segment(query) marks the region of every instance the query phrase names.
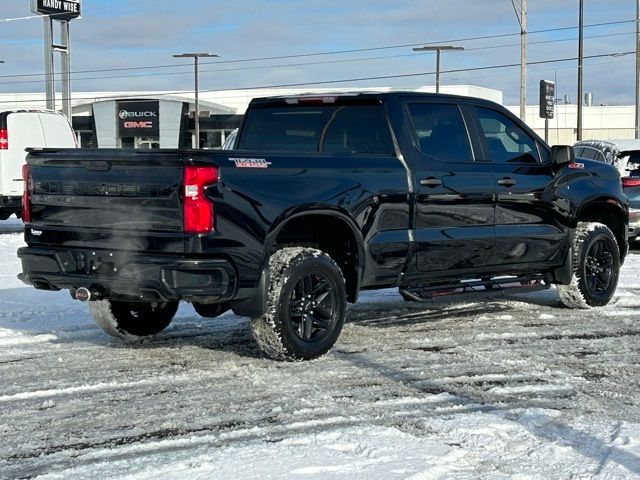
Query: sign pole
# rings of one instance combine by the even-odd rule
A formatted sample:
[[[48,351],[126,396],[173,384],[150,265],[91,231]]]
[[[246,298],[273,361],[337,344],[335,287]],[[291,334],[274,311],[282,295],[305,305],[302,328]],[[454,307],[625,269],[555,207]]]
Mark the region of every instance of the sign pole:
[[[62,48],[60,49],[61,53],[61,64],[62,86],[62,107],[64,115],[71,121],[72,115],[71,99],[70,56],[71,55],[70,48],[69,21],[60,21],[61,31],[61,38]]]
[[[44,56],[46,109],[56,110],[54,66],[54,51],[61,52],[62,94],[62,106],[63,112],[71,122],[71,105],[70,51],[69,21],[81,17],[81,0],[31,0],[31,12],[43,16],[44,26]],[[61,45],[54,44],[53,21],[60,22],[60,31]]]
[[[51,17],[47,16],[43,17],[44,23],[44,54],[45,78],[46,109],[55,110],[55,96],[54,73],[53,44],[53,24]]]
[[[545,118],[545,133],[544,135],[545,143],[549,144],[549,119],[547,118]]]

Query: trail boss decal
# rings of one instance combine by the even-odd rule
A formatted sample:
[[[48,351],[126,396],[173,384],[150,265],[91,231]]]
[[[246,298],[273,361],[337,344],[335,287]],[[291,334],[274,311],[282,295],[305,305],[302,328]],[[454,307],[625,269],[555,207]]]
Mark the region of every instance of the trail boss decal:
[[[234,162],[237,168],[267,168],[273,163],[261,158],[229,158],[229,162],[230,161]]]

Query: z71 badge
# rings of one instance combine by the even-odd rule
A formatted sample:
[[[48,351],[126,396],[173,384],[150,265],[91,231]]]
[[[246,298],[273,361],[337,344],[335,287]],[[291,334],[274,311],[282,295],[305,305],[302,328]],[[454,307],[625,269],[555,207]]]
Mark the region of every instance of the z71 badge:
[[[234,161],[236,168],[268,168],[273,162],[269,162],[262,158],[229,158],[229,161]]]

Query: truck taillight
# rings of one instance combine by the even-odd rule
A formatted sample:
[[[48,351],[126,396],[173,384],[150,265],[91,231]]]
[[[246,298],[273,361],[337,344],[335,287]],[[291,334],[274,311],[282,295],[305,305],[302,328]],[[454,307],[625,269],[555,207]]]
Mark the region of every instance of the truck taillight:
[[[623,188],[633,187],[637,187],[640,186],[640,177],[622,177],[622,184]]]
[[[7,150],[9,145],[8,144],[8,130],[6,129],[0,129],[0,150]]]
[[[205,187],[218,181],[218,168],[211,166],[185,166],[184,171],[183,229],[185,233],[197,234],[211,232],[214,228],[214,207],[212,203],[204,194]]]
[[[24,223],[29,223],[31,220],[30,198],[29,187],[29,167],[26,163],[22,167],[22,176],[24,183],[24,187],[22,201],[22,209],[21,213],[22,219]]]

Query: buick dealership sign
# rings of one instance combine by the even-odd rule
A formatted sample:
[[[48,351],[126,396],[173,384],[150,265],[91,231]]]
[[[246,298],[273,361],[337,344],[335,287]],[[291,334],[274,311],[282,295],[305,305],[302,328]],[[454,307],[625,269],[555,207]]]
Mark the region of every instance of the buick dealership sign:
[[[159,137],[159,101],[129,101],[127,102],[118,102],[117,115],[119,127],[119,133],[121,137],[133,137],[137,136],[154,137]]]
[[[44,15],[49,15],[56,20],[70,20],[80,17],[81,13],[81,0],[31,0],[31,9],[33,13]]]

